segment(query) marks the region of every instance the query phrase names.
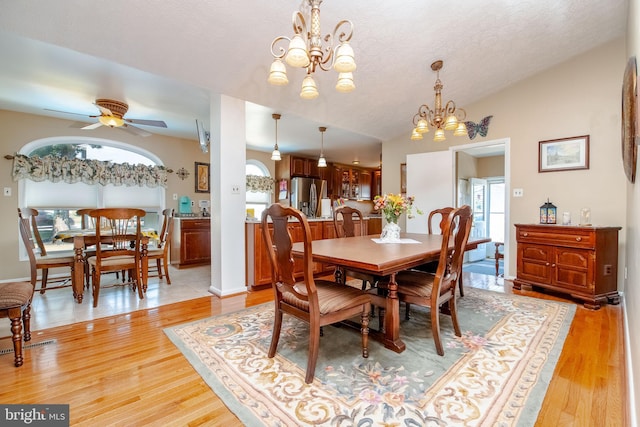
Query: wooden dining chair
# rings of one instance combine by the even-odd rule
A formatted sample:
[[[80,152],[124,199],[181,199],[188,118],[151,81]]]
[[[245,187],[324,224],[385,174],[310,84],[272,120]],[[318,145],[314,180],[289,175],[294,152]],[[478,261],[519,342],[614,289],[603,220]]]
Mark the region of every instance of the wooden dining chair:
[[[396,274],[396,281],[398,285],[398,299],[406,303],[416,304],[430,308],[431,328],[436,348],[438,354],[442,356],[444,352],[440,336],[440,308],[444,303],[448,303],[448,310],[451,316],[456,336],[461,336],[460,328],[458,322],[456,302],[456,284],[461,273],[464,252],[470,233],[472,212],[468,204],[459,208],[451,210],[444,224],[442,243],[436,274],[414,270],[406,270]],[[450,242],[453,241],[453,250],[449,249]]]
[[[429,234],[442,234],[450,212],[456,208],[450,207],[445,207],[430,211],[427,222]],[[428,272],[435,273],[438,266],[438,261],[433,261],[417,267],[415,269]],[[458,284],[460,295],[462,298],[464,295],[464,290],[462,273],[462,269],[459,273]],[[460,268],[462,268],[461,264]]]
[[[171,284],[169,273],[169,255],[171,238],[173,231],[173,218],[174,208],[169,208],[162,211],[163,219],[163,223],[158,242],[157,248],[149,250],[147,257],[149,261],[156,260],[156,274],[152,275],[148,277],[159,277],[161,280],[165,275],[167,284]]]
[[[263,238],[272,268],[272,285],[275,296],[275,316],[272,336],[268,357],[273,358],[276,352],[282,325],[283,313],[288,313],[309,324],[309,347],[305,383],[313,382],[319,349],[320,328],[326,325],[349,319],[359,314],[361,318],[362,354],[364,358],[368,358],[368,331],[370,304],[370,296],[359,289],[349,287],[333,281],[313,279],[312,235],[305,215],[299,210],[277,204],[273,204],[263,211],[261,221]],[[303,273],[301,280],[296,279],[294,269],[295,264],[292,255],[292,237],[289,230],[290,219],[301,223],[304,252],[302,261]]]
[[[333,213],[333,222],[336,235],[338,238],[351,237],[358,235],[365,235],[365,224],[361,210],[345,205],[334,208]],[[367,285],[374,288],[377,281],[377,277],[368,274],[347,270],[337,267],[335,273],[336,280],[341,283],[346,283],[348,277],[354,278],[362,281],[362,290],[367,289]],[[357,233],[356,221],[354,221],[354,215],[359,222],[359,229]]]
[[[26,249],[30,264],[30,281],[36,291],[37,273],[39,269],[41,272],[41,283],[39,291],[43,295],[47,289],[54,289],[71,286],[72,282],[72,274],[74,263],[74,256],[71,254],[51,254],[47,253],[45,246],[38,231],[36,218],[38,215],[38,210],[30,208],[18,208],[20,234],[24,245]],[[47,288],[49,281],[48,274],[49,270],[54,268],[69,268],[68,274],[54,280],[54,282],[63,284]]]
[[[28,282],[6,282],[0,284],[0,318],[9,318],[11,323],[11,329],[14,352],[14,365],[17,367],[23,365],[22,341],[28,342],[31,338],[30,327],[30,316],[31,302],[34,292],[34,288],[32,284]]]
[[[141,231],[141,220],[146,214],[145,210],[130,208],[104,208],[91,210],[90,216],[95,219],[95,224],[109,224],[108,228],[96,227],[96,255],[88,258],[87,262],[91,268],[91,276],[93,300],[93,306],[97,307],[100,289],[101,276],[103,272],[116,271],[128,271],[132,288],[137,291],[140,299],[144,299],[144,284],[142,275],[146,275],[146,257],[141,253],[147,248],[142,248],[143,239]],[[101,245],[104,241],[108,242],[109,246]]]

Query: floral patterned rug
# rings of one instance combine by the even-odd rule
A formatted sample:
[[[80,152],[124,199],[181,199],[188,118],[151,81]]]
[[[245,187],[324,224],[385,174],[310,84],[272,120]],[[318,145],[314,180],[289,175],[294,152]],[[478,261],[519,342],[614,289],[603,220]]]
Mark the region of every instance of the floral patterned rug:
[[[368,359],[361,358],[360,335],[349,328],[329,326],[324,328],[314,383],[304,383],[308,343],[308,325],[285,314],[277,356],[272,359],[267,358],[273,320],[273,304],[270,303],[169,328],[165,332],[224,403],[248,426],[453,426],[529,426],[534,424],[575,311],[575,305],[467,288],[464,297],[457,300],[462,337],[455,337],[449,316],[441,315],[441,333],[445,350],[443,358],[437,355],[431,335],[428,310],[412,305],[410,320],[401,322],[401,335],[408,348],[399,355],[370,340]]]

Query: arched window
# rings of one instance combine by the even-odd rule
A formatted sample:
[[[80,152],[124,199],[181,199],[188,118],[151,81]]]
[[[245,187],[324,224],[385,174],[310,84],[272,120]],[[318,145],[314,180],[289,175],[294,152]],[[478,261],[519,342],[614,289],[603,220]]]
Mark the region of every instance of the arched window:
[[[65,244],[54,239],[55,233],[68,229],[80,228],[80,219],[75,212],[80,208],[123,207],[132,207],[141,208],[147,211],[144,221],[146,227],[158,227],[160,214],[165,204],[165,191],[163,187],[146,187],[109,184],[105,185],[96,184],[53,182],[48,180],[37,181],[22,178],[19,182],[19,205],[38,209],[38,228],[48,251],[58,251],[71,249],[72,244]],[[162,166],[162,162],[157,156],[138,147],[116,141],[86,137],[54,137],[33,141],[25,145],[18,154],[30,157],[51,155],[74,159],[79,159],[109,161],[115,164],[142,164],[148,166]]]
[[[261,219],[262,211],[271,203],[271,193],[262,191],[258,192],[247,189],[246,194],[246,200],[247,218],[251,217],[251,212],[253,212],[253,217],[257,219]],[[270,175],[267,167],[262,163],[253,159],[248,159],[246,165],[246,175],[251,175],[265,177],[269,177]]]

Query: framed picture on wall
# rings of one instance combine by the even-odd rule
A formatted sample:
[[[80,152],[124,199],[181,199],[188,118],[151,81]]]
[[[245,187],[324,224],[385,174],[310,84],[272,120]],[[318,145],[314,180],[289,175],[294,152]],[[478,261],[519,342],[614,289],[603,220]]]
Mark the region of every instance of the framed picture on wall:
[[[406,195],[407,189],[407,167],[406,163],[401,163],[400,168],[400,192],[403,196]]]
[[[208,163],[195,162],[195,193],[210,193],[210,164]]]
[[[572,170],[589,169],[589,135],[542,141],[539,141],[539,172],[567,171]]]

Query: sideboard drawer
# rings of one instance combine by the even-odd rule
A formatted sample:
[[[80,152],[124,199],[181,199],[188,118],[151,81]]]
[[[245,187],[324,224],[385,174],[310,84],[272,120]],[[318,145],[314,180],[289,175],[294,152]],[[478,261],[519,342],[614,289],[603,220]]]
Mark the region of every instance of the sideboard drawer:
[[[591,249],[595,248],[595,241],[594,234],[589,231],[575,227],[571,228],[551,225],[546,226],[522,227],[518,228],[517,241],[525,243],[533,243],[552,244],[556,246],[566,246],[583,248],[587,249]]]

